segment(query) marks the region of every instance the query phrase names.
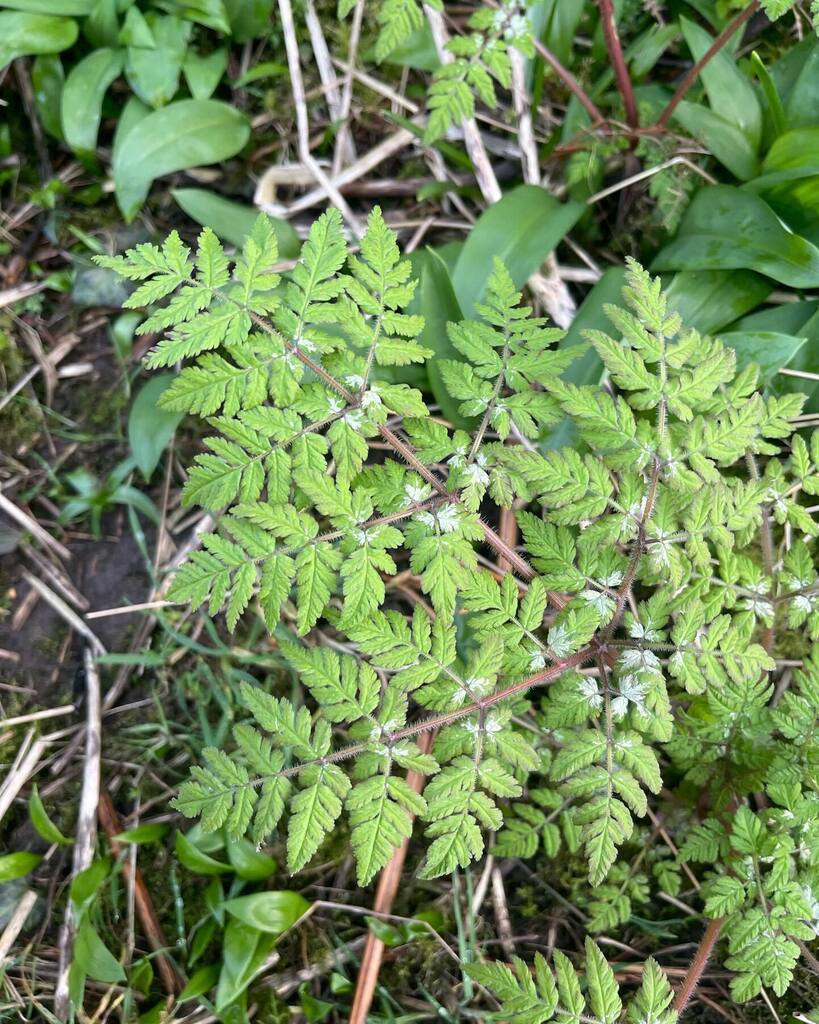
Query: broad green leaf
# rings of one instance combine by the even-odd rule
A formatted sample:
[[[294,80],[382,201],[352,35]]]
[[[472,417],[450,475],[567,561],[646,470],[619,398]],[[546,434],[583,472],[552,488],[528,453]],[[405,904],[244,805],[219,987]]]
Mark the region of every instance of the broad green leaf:
[[[78,28],[76,22],[66,17],[56,17],[44,14],[15,11],[1,11],[0,16],[0,69],[4,68],[14,59],[21,56],[39,54],[54,54],[69,48],[77,40]]]
[[[209,99],[217,87],[227,66],[227,49],[218,49],[206,55],[201,55],[192,50],[188,51],[183,62],[182,69],[191,94],[194,99]]]
[[[806,177],[819,174],[819,126],[787,131],[775,140],[763,162],[762,171],[765,176],[786,171],[796,172],[794,176]]]
[[[761,136],[761,110],[752,84],[726,51],[720,50],[701,70],[700,79],[706,91],[712,110],[741,131],[749,141],[752,150],[756,152]],[[713,40],[708,31],[682,16],[679,23],[694,60],[699,60],[711,47]]]
[[[814,300],[782,304],[744,317],[731,325],[730,333],[784,332],[791,336],[807,338],[807,343],[801,346],[787,365],[790,369],[809,374],[819,374],[819,302]],[[775,394],[801,393],[809,396],[804,412],[816,412],[819,393],[819,381],[804,377],[778,375],[771,380],[770,390]]]
[[[768,205],[758,197],[733,187],[720,185],[703,189],[695,197],[685,216],[676,238],[661,250],[652,265],[656,270],[735,269],[751,269],[796,288],[811,288],[819,285],[819,249],[803,238],[787,231]]]
[[[188,41],[193,27],[190,21],[171,16],[159,16],[151,11],[146,18],[135,19],[146,39],[136,39],[133,45],[127,47],[125,65],[125,76],[134,93],[145,103],[154,108],[162,107],[173,99],[179,87],[180,75]],[[133,7],[129,11],[129,17],[138,14],[138,9]]]
[[[817,124],[819,120],[819,41],[814,37],[809,36],[804,42],[786,53],[792,59],[796,76],[787,92],[786,107],[787,120],[789,128],[809,127]]]
[[[74,962],[88,977],[101,982],[112,984],[125,980],[126,975],[122,966],[106,946],[88,919],[86,918],[81,924],[77,932],[74,948]]]
[[[385,59],[385,63],[403,66],[419,71],[433,72],[440,67],[440,60],[429,25],[426,21],[423,26],[417,29],[405,38],[403,42],[390,51],[389,55]]]
[[[603,374],[603,364],[594,347],[587,342],[583,332],[587,330],[610,331],[611,324],[603,308],[605,304],[620,304],[622,300],[622,290],[625,283],[625,270],[621,267],[609,267],[591,289],[578,309],[565,337],[558,343],[560,348],[583,345],[586,350],[583,355],[573,361],[563,373],[564,380],[577,385],[598,384]],[[570,417],[566,417],[546,433],[541,443],[547,448],[574,447],[577,442],[577,430]]]
[[[471,230],[457,261],[452,278],[453,288],[464,317],[468,319],[475,316],[475,307],[483,298],[495,258],[500,258],[509,272],[516,288],[521,288],[582,215],[586,206],[578,202],[561,203],[539,186],[521,185],[506,194],[483,213]]]
[[[128,418],[128,433],[130,448],[136,463],[146,481],[150,479],[165,449],[173,437],[177,427],[184,414],[179,412],[172,412],[160,406],[158,399],[174,380],[174,374],[160,374],[154,376],[143,385],[133,402]]]
[[[588,344],[583,332],[587,330],[611,331],[611,324],[603,309],[606,304],[621,304],[623,287],[625,283],[625,270],[621,267],[610,267],[605,270],[601,278],[593,286],[578,309],[573,320],[564,337],[559,343],[560,349],[581,344],[586,347],[586,351],[567,368],[563,375],[564,379],[574,384],[582,385],[596,383],[601,379],[603,368],[601,361],[593,347]]]
[[[723,116],[699,104],[683,100],[678,106],[673,117],[686,133],[692,136],[711,152],[718,161],[740,180],[747,181],[759,173],[759,163],[755,147],[744,132],[736,125]]]
[[[222,964],[218,982],[216,997],[216,1011],[221,1013],[239,998],[263,964],[275,940],[275,936],[249,926],[231,916],[227,922],[223,935],[222,948]]]
[[[137,97],[132,95],[128,99],[122,109],[115,131],[112,149],[112,164],[116,164],[119,152],[125,139],[136,125],[151,113],[150,108]]]
[[[286,65],[275,61],[263,61],[253,66],[246,72],[231,82],[232,86],[237,89],[243,88],[250,83],[263,79],[269,79],[282,77],[288,75],[288,70]]]
[[[27,875],[43,860],[41,855],[25,851],[20,851],[0,856],[0,883],[10,881]]]
[[[65,17],[85,16],[91,14],[99,0],[2,0],[2,7],[15,10],[50,15],[61,15]]]
[[[40,55],[32,63],[31,75],[37,113],[46,131],[57,139],[62,139],[63,135],[62,131],[60,111],[61,96],[65,78],[62,62],[58,55]]]
[[[110,873],[112,863],[107,859],[95,859],[90,866],[78,874],[71,883],[69,894],[72,901],[79,911],[92,901],[99,889]]]
[[[787,132],[775,140],[762,165],[760,176],[746,183],[745,189],[761,194],[786,223],[798,228],[815,241],[819,222],[819,128],[811,127]]]
[[[249,125],[244,115],[226,104],[213,100],[182,100],[167,107],[150,113],[139,121],[122,140],[114,155],[113,173],[118,203],[126,219],[133,219],[148,194],[152,181],[157,177],[192,167],[220,162],[233,156],[243,148],[249,136]]]
[[[651,24],[647,30],[636,38],[634,42],[627,47],[625,54],[633,78],[641,77],[648,74],[654,67],[662,55],[670,46],[678,41],[681,35],[679,24],[675,20],[665,24]]]
[[[750,58],[753,71],[759,82],[767,104],[768,114],[775,138],[780,135],[786,130],[787,120],[782,101],[773,78],[758,53],[753,51]]]
[[[530,6],[529,16],[535,36],[541,39],[552,53],[564,64],[570,60],[576,31],[584,12],[584,3],[580,0],[541,0]]]
[[[76,153],[93,153],[96,148],[104,94],[110,85],[121,73],[123,64],[123,51],[105,48],[94,51],[74,66],[68,75],[62,94],[61,107],[62,130],[67,143]]]
[[[32,824],[37,832],[46,842],[64,845],[72,845],[73,841],[65,836],[52,821],[46,811],[36,786],[34,785],[28,802],[29,814]]]
[[[191,975],[187,983],[177,997],[180,1003],[207,993],[215,986],[219,978],[220,964],[212,964],[198,969]]]
[[[122,832],[113,837],[116,842],[129,844],[140,845],[156,842],[162,839],[169,829],[169,825],[162,823],[147,823]]]
[[[448,322],[459,323],[463,318],[456,296],[448,268],[436,251],[430,248],[414,254],[413,269],[419,276],[419,287],[411,311],[420,313],[424,318],[424,328],[418,339],[420,344],[434,351],[434,356],[428,360],[426,366],[430,388],[445,417],[455,426],[466,429],[472,424],[457,411],[459,403],[451,397],[443,382],[439,364],[440,359],[461,359],[460,355],[450,341],[446,327]]]
[[[185,17],[191,21],[224,34],[230,33],[230,26],[225,5],[223,0],[196,0],[196,4],[188,1],[184,4],[178,4],[174,6],[183,7]]]
[[[210,227],[221,239],[238,247],[242,246],[251,232],[259,214],[256,209],[204,189],[182,188],[170,191],[172,196],[189,217],[201,225]],[[299,236],[289,222],[282,219],[268,216],[277,238],[279,253],[284,260],[298,257],[301,247]]]
[[[88,18],[83,22],[83,34],[94,47],[116,47],[119,43],[119,14],[117,0],[97,0]]]
[[[175,840],[175,852],[181,864],[197,874],[208,875],[216,875],[231,871],[230,866],[224,862],[218,861],[200,850],[181,832],[177,832]]]
[[[223,5],[226,10],[233,40],[238,43],[244,43],[254,38],[264,36],[270,28],[274,0],[223,0]]]
[[[310,903],[298,893],[291,891],[264,891],[227,900],[223,905],[229,914],[246,924],[263,932],[279,935],[294,924],[310,908]]]
[[[268,877],[276,871],[277,864],[274,859],[258,851],[252,843],[245,839],[226,838],[225,847],[230,863],[239,878],[249,881],[260,881]]]
[[[807,341],[807,337],[796,337],[788,334],[771,331],[739,331],[720,333],[720,340],[737,352],[737,366],[739,370],[751,363],[758,364],[761,370],[760,379],[762,384],[768,384],[777,374],[779,370],[790,365]]]
[[[667,288],[669,307],[680,314],[684,322],[703,333],[712,333],[754,309],[773,291],[773,282],[751,271],[734,271],[684,271],[673,275]]]

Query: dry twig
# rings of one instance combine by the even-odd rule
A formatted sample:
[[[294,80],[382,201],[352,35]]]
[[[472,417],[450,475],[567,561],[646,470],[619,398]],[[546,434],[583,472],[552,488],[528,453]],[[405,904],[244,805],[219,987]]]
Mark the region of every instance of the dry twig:
[[[83,779],[78,816],[72,870],[72,879],[90,866],[94,858],[97,830],[97,814],[100,790],[101,744],[101,702],[99,677],[93,654],[90,649],[86,648],[84,660],[86,691],[86,712],[85,753]],[[68,984],[69,969],[71,964],[76,923],[70,899],[66,906],[64,921],[60,932],[58,977],[54,997],[54,1013],[62,1022],[68,1019],[70,1007]]]

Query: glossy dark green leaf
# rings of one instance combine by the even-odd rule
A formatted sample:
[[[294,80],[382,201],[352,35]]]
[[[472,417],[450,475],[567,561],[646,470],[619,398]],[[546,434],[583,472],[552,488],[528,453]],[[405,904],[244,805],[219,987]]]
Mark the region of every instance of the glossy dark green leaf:
[[[335,1004],[318,998],[311,992],[309,982],[303,982],[299,985],[298,992],[301,1009],[303,1015],[308,1024],[320,1024],[327,1019],[329,1015],[335,1008]]]
[[[795,59],[796,77],[788,92],[785,106],[788,125],[791,128],[808,127],[819,123],[819,40],[810,36],[804,43],[790,52]],[[805,52],[796,53],[797,49]]]
[[[174,378],[174,374],[161,374],[152,377],[144,384],[136,396],[129,412],[128,425],[128,436],[132,455],[145,480],[149,480],[157,466],[165,449],[172,439],[183,414],[169,411],[160,407],[158,403],[160,396],[170,385]]]
[[[605,304],[622,304],[622,289],[625,283],[625,270],[621,267],[612,267],[607,269],[591,289],[578,309],[565,337],[559,342],[559,348],[570,347],[580,344],[585,345],[586,351],[568,367],[564,374],[565,380],[578,385],[585,385],[600,382],[603,368],[601,360],[594,349],[586,341],[583,332],[587,330],[609,331],[614,330],[604,311]]]
[[[130,986],[142,994],[147,995],[154,977],[153,965],[147,956],[139,959],[128,969],[128,981]]]
[[[185,17],[191,21],[224,34],[230,33],[230,25],[225,5],[223,0],[185,0],[181,3],[177,1],[175,5]]]
[[[689,271],[677,273],[671,277],[667,287],[669,306],[680,314],[684,323],[693,327],[703,333],[713,333],[757,307],[773,290],[773,283],[768,279],[750,271]]]
[[[737,355],[737,366],[741,369],[751,363],[757,364],[760,368],[760,381],[765,385],[771,382],[779,370],[790,365],[802,348],[807,342],[807,338],[771,331],[733,331],[720,333],[719,337],[725,344],[734,349]]]
[[[117,0],[95,0],[94,7],[89,16],[83,23],[83,34],[94,47],[116,47],[119,43],[119,21],[117,5]]]
[[[586,340],[583,334],[585,330],[613,331],[612,326],[604,311],[604,304],[622,304],[622,289],[625,282],[625,269],[621,267],[611,267],[606,269],[600,279],[591,289],[579,307],[565,337],[559,343],[559,348],[583,345],[586,350],[569,365],[563,375],[565,380],[577,385],[597,384],[603,376],[603,365],[596,351]],[[542,448],[550,449],[577,446],[579,442],[577,430],[573,422],[567,416],[541,437]]]
[[[249,881],[261,881],[273,874],[277,868],[277,864],[274,859],[256,850],[255,846],[246,839],[235,839],[227,838],[225,845],[226,852],[231,865],[239,878]]]
[[[6,67],[11,61],[20,56],[40,54],[52,54],[60,52],[72,46],[77,39],[78,31],[77,23],[69,18],[22,11],[0,11],[0,69]]]
[[[789,302],[765,309],[744,317],[730,326],[732,332],[782,331],[795,336],[808,338],[806,344],[802,346],[788,364],[790,370],[806,374],[819,374],[819,300],[803,300],[796,302]],[[819,412],[819,381],[806,377],[780,374],[771,381],[770,390],[777,394],[792,393],[803,393],[809,397],[804,412]]]
[[[66,80],[61,102],[61,120],[64,137],[69,146],[77,153],[92,153],[96,148],[104,95],[110,85],[121,74],[124,57],[123,50],[101,48],[92,52],[73,67]]]
[[[162,107],[173,99],[179,88],[180,78],[190,26],[190,22],[181,22],[177,19],[165,18],[164,22],[170,23],[175,27],[157,26],[158,45],[154,47],[128,46],[126,55],[125,75],[132,90],[145,103],[154,108]]]
[[[193,98],[198,99],[209,99],[218,86],[227,66],[228,53],[226,49],[218,49],[206,55],[201,55],[190,49],[186,55],[182,66],[184,77]]]
[[[786,171],[798,171],[800,176],[819,175],[819,125],[809,128],[793,130],[781,135],[772,145],[762,164],[763,176]]]
[[[73,880],[69,891],[70,897],[78,911],[92,901],[101,886],[107,878],[111,869],[111,862],[107,859],[101,858],[93,861],[89,867],[78,874]]]
[[[482,299],[495,257],[499,257],[505,264],[516,286],[521,288],[573,226],[586,209],[585,204],[577,202],[561,203],[539,186],[521,185],[506,194],[483,213],[471,230],[458,259],[452,278],[453,287],[464,317],[473,318],[475,305]]]
[[[183,100],[147,114],[134,125],[115,150],[113,172],[118,204],[127,220],[134,218],[147,195],[152,181],[160,176],[191,167],[221,162],[233,156],[243,148],[249,136],[249,125],[245,115],[226,104],[215,100]]]
[[[243,923],[236,918],[228,918],[223,937],[223,955],[216,996],[216,1010],[220,1013],[240,997],[263,964],[269,951],[276,940],[276,936],[259,930]]]
[[[151,109],[135,96],[130,96],[123,107],[115,129],[112,150],[112,165],[117,162],[119,152],[126,137],[136,126],[141,121],[151,113]]]
[[[288,69],[286,64],[274,61],[265,61],[257,64],[231,82],[233,88],[238,89],[243,88],[247,85],[260,80],[278,78],[288,75]]]
[[[763,309],[743,317],[730,325],[729,331],[771,331],[779,329],[787,333],[801,335],[805,326],[819,311],[819,300],[799,300],[801,301],[783,303]],[[815,357],[819,363],[819,349]]]
[[[108,323],[108,333],[118,358],[123,364],[128,358],[132,350],[135,331],[143,317],[142,313],[132,310],[124,312]]]
[[[50,15],[60,15],[66,17],[71,17],[89,15],[93,10],[98,0],[3,0],[2,7],[20,11]]]
[[[177,997],[180,1003],[204,994],[211,990],[217,983],[221,967],[218,963],[200,968],[193,974]]]
[[[819,249],[803,238],[787,231],[771,208],[760,197],[730,186],[712,186],[698,192],[688,209],[675,239],[661,250],[653,264],[654,270],[735,269],[752,269],[791,287],[808,288],[819,286]]]
[[[31,872],[42,860],[42,856],[28,851],[20,851],[0,856],[0,883],[6,882],[23,877]]]
[[[451,398],[443,382],[439,365],[441,359],[460,359],[460,355],[451,343],[447,331],[447,322],[459,322],[463,318],[446,264],[440,255],[432,249],[426,249],[413,254],[413,269],[419,280],[413,311],[421,314],[425,319],[424,329],[419,339],[421,344],[433,350],[434,356],[427,361],[426,367],[431,391],[444,416],[456,427],[467,428],[471,423],[458,412],[458,402]]]
[[[181,832],[177,832],[175,840],[175,852],[181,864],[195,873],[203,875],[216,875],[231,871],[230,865],[215,859],[200,850]]]
[[[46,842],[72,846],[73,840],[65,836],[53,822],[48,815],[43,804],[36,785],[34,785],[28,801],[29,816],[36,831]]]
[[[226,10],[232,37],[237,43],[242,43],[254,38],[266,35],[270,29],[274,0],[223,0],[223,5]]]
[[[204,226],[209,226],[224,241],[240,247],[250,233],[259,215],[259,211],[252,207],[229,199],[205,189],[181,188],[172,190],[171,194],[183,210],[195,221]],[[278,241],[279,254],[284,260],[298,257],[301,246],[300,238],[290,223],[280,218],[269,217]]]
[[[753,51],[750,58],[752,68],[759,82],[765,99],[774,137],[778,136],[786,130],[787,124],[787,119],[783,104],[773,77],[758,53]]]
[[[584,0],[540,0],[529,6],[529,17],[535,34],[559,60],[565,64],[570,60],[575,33],[584,13]]]
[[[678,22],[674,21],[665,24],[654,24],[633,43],[626,49],[625,53],[632,76],[637,77],[643,76],[653,69],[656,63],[667,49],[680,38],[681,32]]]
[[[738,178],[744,181],[752,178],[759,173],[759,162],[755,148],[742,130],[723,116],[699,104],[683,100],[679,104],[674,114],[674,119],[686,133],[694,137],[725,167]]]
[[[113,837],[116,842],[137,845],[142,845],[159,841],[167,834],[170,826],[164,823],[147,823],[121,832]]]
[[[105,945],[87,917],[80,925],[76,935],[74,947],[74,961],[87,976],[95,980],[109,984],[124,981],[126,976],[122,966]]]
[[[386,946],[389,948],[394,948],[405,944],[408,940],[404,930],[397,924],[378,918],[367,916],[365,918],[369,931]]]
[[[40,55],[33,60],[31,73],[36,109],[41,122],[46,131],[57,139],[62,139],[61,114],[60,110],[62,90],[64,85],[65,77],[62,62],[58,55]]]
[[[429,25],[425,22],[423,26],[413,32],[388,54],[383,63],[404,66],[415,70],[433,72],[440,66],[440,60]]]
[[[815,239],[814,231],[819,222],[819,126],[789,131],[774,141],[763,163],[761,175],[746,184],[745,189],[760,194],[791,227],[811,235],[811,240]]]
[[[290,891],[266,891],[232,898],[224,903],[224,909],[236,919],[262,932],[279,935],[293,925],[310,908],[310,903],[298,893]]]
[[[735,61],[725,50],[720,50],[700,71],[700,79],[705,89],[712,111],[737,127],[747,138],[755,152],[761,139],[762,118],[760,105],[752,85]],[[712,45],[713,39],[705,29],[684,17],[680,17],[680,25],[693,58],[698,61]]]
[[[129,5],[119,36],[119,42],[124,46],[142,48],[155,49],[157,44],[153,31],[145,15],[138,6]]]

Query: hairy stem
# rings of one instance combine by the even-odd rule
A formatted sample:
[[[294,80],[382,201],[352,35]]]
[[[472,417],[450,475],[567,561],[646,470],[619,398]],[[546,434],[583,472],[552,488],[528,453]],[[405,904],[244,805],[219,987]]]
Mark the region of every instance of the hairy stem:
[[[602,28],[608,53],[613,67],[616,83],[624,104],[627,124],[632,132],[638,127],[638,112],[632,84],[624,56],[616,25],[614,8],[611,0],[598,0]]]
[[[677,107],[688,92],[695,83],[703,69],[722,49],[731,38],[756,12],[760,6],[760,0],[752,0],[748,7],[738,13],[726,26],[703,55],[684,76],[671,99],[663,110],[654,126],[658,130],[664,130],[667,126]]]
[[[725,918],[717,918],[710,921],[687,972],[674,1000],[673,1008],[678,1014],[682,1014],[687,1007],[700,981],[705,968],[720,934]]]
[[[380,742],[388,746],[452,724],[473,714],[482,713],[508,699],[521,695],[533,687],[552,682],[565,672],[579,667],[595,658],[598,648],[591,644],[538,673],[501,689],[483,698],[471,702],[449,712],[439,713],[409,724],[393,732],[380,734]],[[225,792],[258,787],[271,778],[287,778],[295,776],[310,766],[335,764],[357,756],[368,749],[368,743],[354,743],[319,757],[292,765],[277,772],[259,776],[244,784],[225,787]]]
[[[660,465],[659,460],[655,459],[652,469],[648,492],[642,514],[638,525],[636,542],[623,579],[617,592],[614,611],[611,621],[605,635],[605,643],[609,641],[621,618],[639,567],[639,562],[646,549],[646,541],[645,528],[653,512],[656,497],[660,471]]]

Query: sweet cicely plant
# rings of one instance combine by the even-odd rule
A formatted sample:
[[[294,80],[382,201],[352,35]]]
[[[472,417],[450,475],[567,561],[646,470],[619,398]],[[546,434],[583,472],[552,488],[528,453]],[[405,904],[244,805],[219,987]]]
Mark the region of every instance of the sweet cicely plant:
[[[819,933],[819,659],[809,645],[819,634],[819,598],[810,497],[819,492],[819,438],[792,433],[802,397],[760,393],[757,368],[738,364],[734,350],[683,325],[650,275],[631,262],[623,308],[610,307],[611,333],[588,332],[607,372],[602,386],[574,386],[562,374],[580,351],[526,308],[504,265],[497,261],[473,319],[447,328],[460,360],[438,360],[438,370],[462,417],[457,429],[437,415],[420,391],[401,381],[403,366],[437,358],[419,341],[423,320],[406,312],[415,287],[392,233],[376,209],[355,255],[333,210],[314,223],[295,268],[279,276],[275,236],[264,217],[233,261],[210,230],[203,230],[194,256],[177,236],[98,261],[138,284],[127,305],[152,309],[141,330],[166,333],[147,360],[152,367],[186,364],[161,400],[167,408],[204,415],[212,431],[189,473],[183,500],[216,513],[218,525],[175,577],[169,597],[225,615],[231,629],[253,603],[303,685],[303,702],[244,684],[247,719],[235,727],[231,749],[208,749],[175,800],[181,813],[262,843],[286,818],[288,868],[304,868],[345,812],[362,886],[370,882],[419,820],[426,838],[421,877],[451,872],[481,857],[490,832],[500,855],[554,857],[560,848],[582,849],[589,877],[581,892],[593,931],[623,923],[640,897],[619,875],[626,849],[675,802],[662,853],[648,855],[655,889],[678,893],[683,869],[699,890],[688,895],[712,921],[691,980],[674,1005],[682,1010],[712,945],[723,935],[736,1000],[787,989],[799,956]],[[595,944],[589,941],[584,996],[572,964],[557,954],[554,977],[545,963],[468,967],[502,1001],[504,1021],[616,1021],[622,1009],[615,978]],[[670,1022],[672,992],[661,970],[650,960],[628,1020]],[[541,443],[553,425],[566,423],[573,427],[573,446],[557,449]],[[509,545],[498,534],[501,510],[514,510],[521,544]],[[423,796],[406,782],[408,771],[427,776]],[[410,573],[421,591],[402,585]]]

